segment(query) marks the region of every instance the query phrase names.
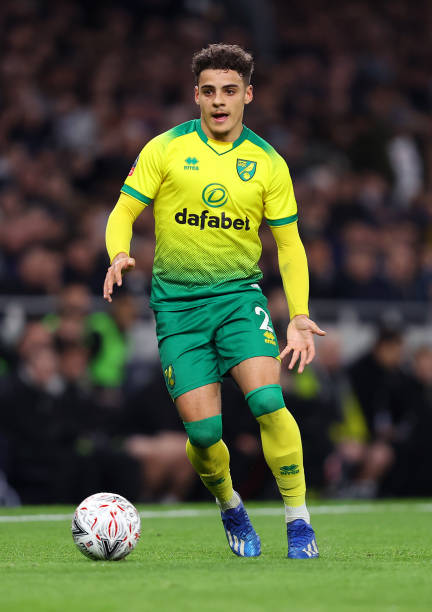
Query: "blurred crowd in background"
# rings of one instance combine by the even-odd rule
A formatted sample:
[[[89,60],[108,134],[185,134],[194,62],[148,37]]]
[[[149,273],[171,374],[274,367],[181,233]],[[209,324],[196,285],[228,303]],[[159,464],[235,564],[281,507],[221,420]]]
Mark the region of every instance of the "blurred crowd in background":
[[[138,263],[109,308],[102,301],[102,285],[108,263],[104,240],[105,223],[133,160],[149,138],[197,115],[190,64],[192,53],[211,42],[238,43],[255,54],[254,101],[246,110],[245,123],[282,153],[291,170],[299,209],[300,229],[309,260],[311,305],[328,303],[330,313],[343,303],[391,305],[398,318],[369,321],[368,331],[344,336],[333,317],[327,338],[318,341],[318,357],[303,375],[283,375],[284,394],[302,432],[309,485],[317,494],[340,498],[432,494],[432,485],[425,461],[428,435],[432,425],[432,345],[424,326],[416,343],[408,342],[404,306],[415,304],[425,326],[432,298],[432,5],[428,0],[381,2],[314,0],[268,0],[134,0],[91,5],[76,1],[13,0],[0,5],[0,504],[77,502],[91,492],[114,489],[133,500],[154,501],[207,498],[185,457],[186,437],[161,377],[152,314],[148,307],[154,246],[152,213],[147,209],[135,223],[132,253]],[[278,494],[261,452],[257,428],[238,390],[230,380],[224,384],[224,437],[232,453],[233,476],[243,497],[268,498]],[[278,273],[276,249],[270,232],[263,227],[263,286],[282,345],[288,312]]]

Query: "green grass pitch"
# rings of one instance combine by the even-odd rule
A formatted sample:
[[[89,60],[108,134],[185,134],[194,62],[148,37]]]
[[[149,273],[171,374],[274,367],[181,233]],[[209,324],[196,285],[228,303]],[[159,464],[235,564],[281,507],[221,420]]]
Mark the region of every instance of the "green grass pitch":
[[[168,611],[227,612],[232,611],[347,611],[386,612],[432,610],[432,503],[428,501],[315,505],[310,507],[321,555],[318,560],[286,560],[286,536],[281,506],[274,504],[248,504],[251,518],[261,537],[263,548],[261,557],[256,559],[237,558],[230,551],[215,507],[211,504],[140,507],[144,514],[141,539],[136,549],[126,560],[118,562],[96,562],[88,560],[74,546],[70,531],[70,520],[28,520],[28,515],[73,514],[71,507],[55,507],[4,509],[0,510],[0,608],[2,612],[39,612],[98,611],[103,612]],[[11,517],[21,516],[26,520],[11,522]]]

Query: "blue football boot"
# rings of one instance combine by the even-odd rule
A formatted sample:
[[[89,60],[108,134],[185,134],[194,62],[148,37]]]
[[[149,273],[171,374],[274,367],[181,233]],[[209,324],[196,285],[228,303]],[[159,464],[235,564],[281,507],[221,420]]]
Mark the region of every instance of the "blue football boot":
[[[247,557],[255,557],[260,555],[261,551],[261,545],[259,536],[254,530],[244,506],[242,502],[235,508],[229,509],[225,511],[221,511],[221,516],[227,539],[230,547],[235,555]]]
[[[287,524],[288,546],[288,558],[299,559],[307,559],[320,557],[316,542],[314,530],[307,522],[302,519],[297,519]]]

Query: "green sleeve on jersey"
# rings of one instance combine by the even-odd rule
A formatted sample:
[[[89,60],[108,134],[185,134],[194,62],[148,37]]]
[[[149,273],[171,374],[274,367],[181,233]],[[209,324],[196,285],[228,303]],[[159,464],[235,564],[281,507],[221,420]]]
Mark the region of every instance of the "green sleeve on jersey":
[[[286,225],[294,222],[298,220],[298,215],[296,212],[296,214],[286,217],[279,219],[273,220],[267,219],[267,222],[270,227]]]
[[[295,198],[291,177],[286,163],[280,155],[274,152],[270,156],[273,164],[269,187],[265,196],[264,207],[264,215],[269,226],[278,226],[288,224],[297,220],[297,204]]]
[[[152,200],[141,193],[129,185],[128,184],[124,184],[121,189],[121,192],[126,194],[134,198],[147,205],[151,204]]]

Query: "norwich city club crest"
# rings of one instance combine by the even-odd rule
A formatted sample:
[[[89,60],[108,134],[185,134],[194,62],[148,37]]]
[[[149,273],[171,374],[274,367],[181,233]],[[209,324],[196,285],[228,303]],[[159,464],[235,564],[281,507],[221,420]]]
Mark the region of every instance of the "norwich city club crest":
[[[256,171],[257,163],[249,160],[237,159],[237,172],[240,178],[245,182],[250,180],[254,175]]]
[[[173,388],[175,384],[175,378],[174,369],[172,365],[169,365],[164,371],[165,378],[168,386],[171,388]]]

